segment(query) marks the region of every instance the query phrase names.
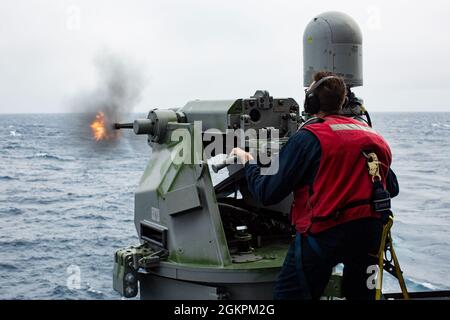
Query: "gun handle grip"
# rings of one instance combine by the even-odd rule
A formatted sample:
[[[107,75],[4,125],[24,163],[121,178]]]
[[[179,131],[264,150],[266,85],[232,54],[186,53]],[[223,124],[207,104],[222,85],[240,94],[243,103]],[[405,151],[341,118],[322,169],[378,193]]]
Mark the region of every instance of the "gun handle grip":
[[[231,156],[233,157],[229,157],[222,162],[218,164],[215,164],[211,166],[213,171],[216,173],[218,173],[218,172],[232,164],[236,163],[237,157],[235,156]]]

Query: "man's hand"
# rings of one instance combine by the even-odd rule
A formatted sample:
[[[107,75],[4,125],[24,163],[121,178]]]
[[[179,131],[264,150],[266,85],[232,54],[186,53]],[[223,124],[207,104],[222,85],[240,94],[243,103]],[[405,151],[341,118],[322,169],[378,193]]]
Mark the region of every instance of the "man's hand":
[[[253,156],[249,153],[239,148],[235,148],[231,151],[230,156],[235,156],[239,159],[239,163],[243,164],[245,165],[248,161],[252,161],[254,160]]]

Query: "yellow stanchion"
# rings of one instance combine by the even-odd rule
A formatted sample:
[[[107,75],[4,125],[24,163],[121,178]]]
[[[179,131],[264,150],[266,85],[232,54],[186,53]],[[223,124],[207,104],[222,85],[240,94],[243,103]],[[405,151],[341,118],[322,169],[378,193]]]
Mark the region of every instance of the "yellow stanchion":
[[[381,300],[382,296],[382,291],[383,271],[386,270],[387,271],[397,278],[405,301],[409,299],[409,295],[407,290],[402,271],[400,267],[399,262],[394,249],[393,242],[391,234],[391,230],[394,221],[392,216],[393,215],[389,216],[389,221],[385,225],[383,229],[380,248],[378,254],[378,273],[376,291],[376,300]],[[388,261],[388,254],[390,255],[390,259]],[[395,271],[391,269],[394,267]]]

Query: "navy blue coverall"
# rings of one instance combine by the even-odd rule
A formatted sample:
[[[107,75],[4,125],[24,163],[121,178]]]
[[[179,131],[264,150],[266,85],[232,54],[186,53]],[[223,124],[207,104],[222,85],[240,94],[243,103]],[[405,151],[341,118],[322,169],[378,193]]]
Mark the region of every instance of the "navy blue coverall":
[[[369,254],[376,254],[379,248],[382,229],[381,219],[361,219],[343,224],[315,235],[309,235],[314,242],[302,241],[301,250],[301,263],[306,284],[301,282],[297,273],[296,265],[295,243],[291,244],[276,285],[274,295],[274,299],[318,299],[322,295],[331,275],[333,268],[340,263],[344,263],[343,278],[343,291],[347,299],[373,299],[376,291],[368,289],[367,282],[370,274],[366,273],[368,266],[373,265],[373,259]],[[280,151],[278,167],[278,171],[273,175],[260,175],[260,166],[248,162],[245,166],[246,179],[250,191],[254,197],[266,206],[277,204],[298,188],[307,185],[312,185],[319,168],[321,156],[321,148],[320,143],[316,136],[307,130],[299,130]],[[398,182],[395,173],[390,170],[387,176],[387,188],[393,198],[399,194]]]

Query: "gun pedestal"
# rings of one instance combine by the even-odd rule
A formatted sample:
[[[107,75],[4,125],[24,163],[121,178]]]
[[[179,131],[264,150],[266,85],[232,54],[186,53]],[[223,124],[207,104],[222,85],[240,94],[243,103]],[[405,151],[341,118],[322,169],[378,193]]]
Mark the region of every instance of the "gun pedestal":
[[[258,91],[252,98],[218,101],[193,101],[178,109],[161,110],[157,109],[150,111],[146,119],[138,119],[132,123],[114,124],[115,129],[133,129],[136,134],[146,134],[153,152],[135,194],[135,225],[142,245],[121,251],[116,260],[114,279],[115,289],[128,297],[137,294],[135,281],[127,290],[127,280],[140,281],[140,298],[157,299],[221,299],[226,297],[233,299],[271,299],[273,286],[284,259],[290,240],[290,223],[288,219],[291,197],[276,206],[266,207],[254,200],[247,190],[245,178],[240,171],[241,166],[233,165],[228,169],[232,174],[218,186],[214,186],[207,162],[212,145],[223,147],[221,152],[211,152],[211,156],[221,153],[228,154],[234,146],[244,148],[255,141],[257,146],[268,146],[272,143],[283,143],[297,131],[299,120],[299,105],[292,99],[274,99],[265,91]],[[246,242],[247,252],[242,252],[242,239],[235,238],[242,226],[246,226]],[[212,168],[215,173],[233,163],[235,159],[231,158]],[[237,131],[257,133],[253,138],[233,138]],[[159,262],[151,264],[138,263],[145,260]],[[131,269],[127,261],[136,261]],[[154,252],[165,253],[156,257]]]

